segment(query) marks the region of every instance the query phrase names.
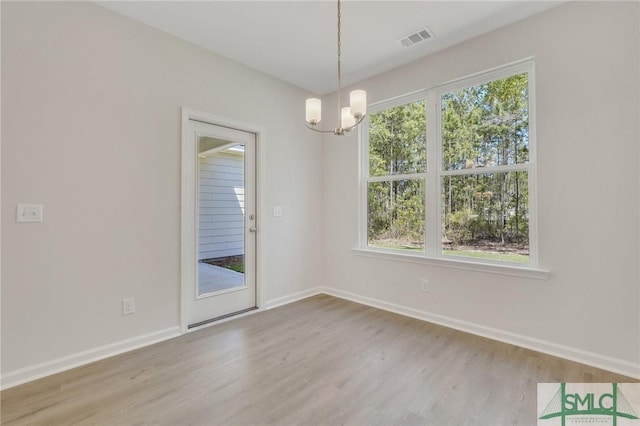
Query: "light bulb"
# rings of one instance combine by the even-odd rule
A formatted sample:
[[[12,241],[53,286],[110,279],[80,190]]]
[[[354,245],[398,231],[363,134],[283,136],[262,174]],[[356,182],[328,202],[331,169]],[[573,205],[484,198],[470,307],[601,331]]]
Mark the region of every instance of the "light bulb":
[[[342,129],[347,129],[355,125],[356,120],[355,119],[351,114],[350,109],[350,107],[343,107],[341,111],[341,125]]]
[[[354,117],[359,118],[365,115],[367,110],[366,91],[364,90],[354,90],[350,92],[350,112]]]
[[[321,100],[317,98],[310,98],[306,100],[306,121],[312,125],[314,125],[321,121]]]

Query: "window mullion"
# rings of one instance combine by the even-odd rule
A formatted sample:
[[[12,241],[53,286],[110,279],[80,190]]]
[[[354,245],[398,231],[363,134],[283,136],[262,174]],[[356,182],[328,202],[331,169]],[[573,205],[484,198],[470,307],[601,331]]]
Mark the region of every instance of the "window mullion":
[[[522,171],[523,172],[527,172],[529,169],[529,163],[519,163],[521,164],[504,165],[500,166],[484,167],[480,167],[465,169],[461,169],[443,170],[440,172],[440,176],[472,175],[478,175],[495,173],[516,172]]]
[[[528,76],[528,96],[529,132],[529,144],[530,148],[528,170],[529,212],[530,216],[529,221],[529,242],[530,264],[536,266],[538,265],[538,242],[537,197],[537,150],[536,133],[535,80],[535,68],[533,63],[529,63],[526,69]]]
[[[358,232],[358,243],[361,248],[366,248],[368,245],[368,229],[367,225],[368,221],[368,203],[367,198],[369,167],[369,118],[368,115],[365,119],[364,125],[360,127],[358,134],[359,136],[359,142],[358,146],[360,163],[359,162],[360,190],[359,213],[360,220],[359,223],[360,224]]]
[[[430,257],[435,257],[440,255],[441,251],[441,237],[442,233],[441,229],[440,220],[441,212],[439,199],[440,195],[439,172],[441,168],[440,139],[440,109],[437,94],[435,90],[427,91],[426,100],[427,158],[427,170],[425,186],[426,190],[426,219],[425,254]]]
[[[427,177],[427,173],[416,173],[412,174],[399,174],[393,175],[373,176],[365,179],[369,182],[387,182],[405,180],[410,180],[423,179]]]

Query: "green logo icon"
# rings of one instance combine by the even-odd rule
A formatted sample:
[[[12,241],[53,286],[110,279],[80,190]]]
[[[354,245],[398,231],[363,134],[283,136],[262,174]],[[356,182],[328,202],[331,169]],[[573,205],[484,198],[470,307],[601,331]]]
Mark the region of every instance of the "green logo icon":
[[[566,383],[561,383],[560,387],[541,414],[539,419],[543,420],[560,417],[562,426],[565,426],[566,418],[572,416],[608,416],[612,418],[613,425],[617,426],[617,418],[623,418],[634,420],[638,418],[631,405],[619,388],[617,383],[612,383],[612,388],[611,392],[572,393],[567,393],[566,387]]]

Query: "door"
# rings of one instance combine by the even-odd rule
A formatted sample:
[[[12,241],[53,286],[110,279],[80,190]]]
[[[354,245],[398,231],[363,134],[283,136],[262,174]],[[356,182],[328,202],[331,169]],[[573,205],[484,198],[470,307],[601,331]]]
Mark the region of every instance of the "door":
[[[183,195],[184,209],[183,226],[193,230],[191,241],[186,241],[187,253],[183,253],[183,268],[187,268],[186,279],[186,295],[187,323],[190,328],[232,315],[256,308],[256,193],[255,134],[189,119],[183,149]]]

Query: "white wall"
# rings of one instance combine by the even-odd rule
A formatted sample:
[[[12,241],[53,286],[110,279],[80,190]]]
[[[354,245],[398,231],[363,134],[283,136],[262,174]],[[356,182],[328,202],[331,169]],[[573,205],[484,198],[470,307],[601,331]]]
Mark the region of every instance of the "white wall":
[[[198,231],[199,247],[198,260],[240,255],[244,254],[244,214],[245,210],[244,191],[244,158],[243,153],[218,152],[203,157],[199,156],[198,161]]]
[[[361,257],[350,250],[358,245],[358,156],[357,137],[353,134],[347,141],[332,137],[325,138],[325,284],[340,294],[500,338],[640,376],[639,211],[639,29],[640,15],[638,2],[584,2],[570,3],[370,79],[356,86],[367,90],[371,104],[535,55],[537,107],[539,252],[541,266],[551,271],[550,279],[543,281]],[[420,293],[419,282],[422,277],[430,279],[431,292]],[[330,96],[325,105],[336,101]]]
[[[265,128],[262,159],[261,254],[261,282],[267,302],[320,285],[322,258],[321,244],[322,234],[322,139],[304,128],[304,91],[118,15],[89,2],[2,2],[2,372],[4,384],[78,359],[76,354],[92,355],[96,349],[123,348],[145,336],[163,336],[178,330],[180,314],[180,168],[181,106]],[[15,224],[16,203],[43,203],[45,220],[43,224]],[[135,315],[121,316],[121,298],[136,297],[137,311]],[[284,216],[276,219],[269,214],[273,205],[283,206]]]

